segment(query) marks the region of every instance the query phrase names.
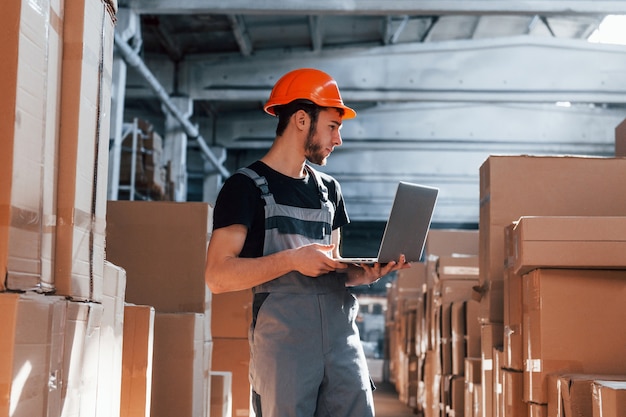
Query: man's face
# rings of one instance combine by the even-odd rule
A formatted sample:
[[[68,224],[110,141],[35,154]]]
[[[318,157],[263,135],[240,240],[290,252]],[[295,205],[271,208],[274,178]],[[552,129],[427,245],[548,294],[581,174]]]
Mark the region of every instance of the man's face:
[[[342,117],[340,113],[337,109],[325,109],[320,112],[317,123],[311,125],[305,145],[305,155],[308,161],[317,165],[324,166],[328,157],[332,152],[336,146],[341,146],[342,142],[340,131],[342,124]]]

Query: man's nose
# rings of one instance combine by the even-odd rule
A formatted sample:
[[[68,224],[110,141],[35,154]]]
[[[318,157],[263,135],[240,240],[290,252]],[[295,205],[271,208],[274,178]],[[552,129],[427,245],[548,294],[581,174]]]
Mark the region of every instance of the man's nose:
[[[341,146],[342,144],[342,139],[341,134],[338,130],[337,133],[334,139],[334,142],[335,146]]]

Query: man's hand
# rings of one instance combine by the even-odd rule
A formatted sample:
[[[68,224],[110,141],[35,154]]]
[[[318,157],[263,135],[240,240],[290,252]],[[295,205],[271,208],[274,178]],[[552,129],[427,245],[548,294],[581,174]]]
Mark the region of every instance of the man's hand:
[[[405,256],[401,255],[397,261],[392,261],[386,264],[376,263],[372,265],[361,264],[349,266],[348,272],[348,279],[346,285],[350,286],[365,285],[371,284],[391,272],[402,269],[410,268],[412,266],[406,260]]]
[[[337,261],[332,258],[333,249],[336,248],[334,244],[325,245],[319,244],[310,244],[292,250],[293,254],[294,269],[306,276],[315,277],[337,270],[345,270],[348,266],[341,262]]]

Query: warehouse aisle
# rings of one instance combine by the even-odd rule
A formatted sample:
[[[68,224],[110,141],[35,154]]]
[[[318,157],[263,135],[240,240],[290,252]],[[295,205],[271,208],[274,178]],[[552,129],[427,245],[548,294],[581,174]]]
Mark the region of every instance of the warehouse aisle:
[[[413,410],[399,400],[398,394],[393,386],[390,382],[386,381],[384,382],[376,383],[376,389],[374,392],[374,398],[376,417],[415,417],[417,414],[413,412]]]

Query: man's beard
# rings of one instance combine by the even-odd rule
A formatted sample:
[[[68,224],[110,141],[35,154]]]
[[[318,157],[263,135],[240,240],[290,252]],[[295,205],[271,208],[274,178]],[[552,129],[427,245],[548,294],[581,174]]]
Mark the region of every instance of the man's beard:
[[[316,126],[311,126],[310,130],[309,130],[305,145],[305,151],[306,159],[310,162],[323,167],[326,163],[328,157],[323,154],[321,145],[315,141]]]

